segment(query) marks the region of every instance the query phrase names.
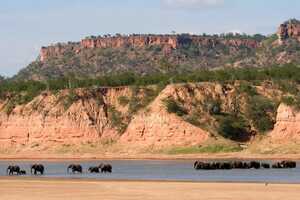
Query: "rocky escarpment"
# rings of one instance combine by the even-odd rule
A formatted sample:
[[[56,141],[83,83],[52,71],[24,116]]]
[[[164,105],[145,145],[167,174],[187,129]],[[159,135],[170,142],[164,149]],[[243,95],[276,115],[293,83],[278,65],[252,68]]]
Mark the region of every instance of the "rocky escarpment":
[[[159,112],[154,115],[152,121],[145,122],[137,121],[141,119],[134,107],[134,102],[125,105],[120,99],[141,97],[145,95],[142,89],[136,91],[127,87],[122,88],[78,89],[74,91],[64,91],[54,94],[46,91],[25,105],[20,105],[8,111],[10,99],[1,102],[0,123],[0,143],[2,148],[9,148],[26,149],[37,148],[44,149],[69,145],[96,144],[102,142],[118,142],[127,145],[130,141],[140,143],[144,147],[154,145],[159,147],[163,147],[173,145],[193,145],[202,143],[208,138],[209,134],[205,131],[186,122],[175,115],[165,112]],[[142,122],[146,126],[139,131],[134,129],[138,129],[142,126]]]
[[[224,140],[230,140],[237,143],[250,143],[258,135],[264,134],[265,130],[269,130],[272,126],[266,128],[265,124],[275,122],[274,130],[267,134],[275,141],[286,140],[299,140],[299,114],[289,107],[282,105],[273,110],[275,102],[279,102],[284,93],[269,81],[257,86],[252,86],[242,82],[230,83],[206,83],[169,85],[161,91],[155,86],[136,88],[129,87],[65,90],[57,92],[44,92],[26,104],[11,107],[12,98],[10,97],[0,103],[0,144],[2,148],[27,149],[34,151],[38,149],[50,149],[56,147],[73,145],[78,147],[85,144],[113,143],[123,151],[130,149],[158,149],[172,147],[192,147],[202,145],[212,141],[217,143]],[[276,119],[276,109],[278,113]]]
[[[280,27],[278,29],[278,33],[277,33],[279,40],[280,44],[283,44],[286,40],[290,38],[298,40],[300,43],[300,21],[299,21],[295,19],[292,19],[280,25]]]
[[[238,49],[239,47],[251,48],[255,49],[260,45],[256,40],[252,39],[243,39],[235,38],[229,39],[210,37],[206,36],[184,35],[133,35],[125,36],[117,35],[119,36],[97,37],[89,37],[84,39],[79,43],[57,44],[52,46],[46,47],[42,47],[40,54],[40,61],[45,62],[48,58],[57,57],[62,55],[66,52],[70,52],[71,51],[76,54],[79,54],[81,50],[88,49],[123,48],[145,48],[153,46],[158,46],[162,48],[165,54],[171,53],[172,50],[183,47],[187,45],[202,46],[209,47],[213,48],[214,46],[221,45]]]
[[[50,146],[53,144],[63,145],[64,144],[78,144],[88,142],[94,142],[101,138],[109,138],[113,139],[118,137],[117,130],[113,128],[109,120],[108,106],[117,100],[116,91],[102,89],[94,92],[86,91],[76,91],[76,96],[70,97],[67,90],[61,93],[56,95],[49,92],[45,92],[26,105],[21,105],[16,107],[7,114],[7,107],[10,102],[2,102],[1,106],[0,123],[0,144],[4,147],[26,145]],[[118,92],[120,94],[127,93],[126,89]]]
[[[40,80],[62,78],[72,74],[77,77],[94,78],[110,74],[118,74],[130,71],[140,75],[145,75],[161,73],[182,72],[223,67],[263,67],[273,65],[282,65],[290,63],[300,63],[299,56],[299,48],[300,44],[299,33],[299,22],[296,20],[291,20],[279,26],[277,33],[267,37],[259,34],[251,36],[247,35],[221,34],[222,35],[195,35],[185,34],[163,35],[142,34],[124,35],[117,34],[113,36],[109,35],[88,37],[78,42],[60,43],[41,48],[39,58],[28,66],[19,72],[14,78],[20,80],[29,79]]]

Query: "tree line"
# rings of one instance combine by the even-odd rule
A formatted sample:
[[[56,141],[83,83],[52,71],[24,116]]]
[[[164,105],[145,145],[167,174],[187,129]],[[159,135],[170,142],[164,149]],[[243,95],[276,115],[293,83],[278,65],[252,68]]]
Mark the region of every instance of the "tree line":
[[[76,78],[75,76],[71,76],[57,79],[52,79],[41,81],[28,80],[26,81],[16,81],[9,79],[2,80],[0,84],[0,97],[4,97],[9,93],[26,93],[32,96],[38,95],[42,91],[48,90],[53,91],[68,89],[82,88],[101,87],[139,86],[142,86],[158,84],[163,84],[165,85],[175,83],[198,82],[225,82],[239,80],[252,81],[275,80],[286,80],[295,81],[296,83],[300,83],[300,66],[292,64],[288,64],[283,66],[278,66],[263,68],[227,68],[215,70],[201,70],[189,72],[184,72],[160,73],[143,76],[130,72],[108,75],[96,78]]]

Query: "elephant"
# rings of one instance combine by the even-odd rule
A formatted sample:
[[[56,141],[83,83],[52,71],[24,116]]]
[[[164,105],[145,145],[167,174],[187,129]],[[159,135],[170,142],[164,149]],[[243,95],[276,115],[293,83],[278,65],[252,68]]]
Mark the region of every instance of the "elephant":
[[[42,164],[35,164],[31,166],[31,174],[37,175],[39,173],[41,175],[45,174],[44,173],[45,168],[44,167]]]
[[[14,173],[17,173],[15,174],[20,175],[20,167],[18,166],[14,166],[10,165],[12,166],[8,166],[7,170],[7,174],[12,175],[14,175]]]
[[[213,170],[226,169],[228,170],[233,168],[234,164],[230,162],[214,162],[210,163],[208,162],[204,162],[196,161],[194,164],[194,168],[197,170]]]
[[[20,170],[20,175],[26,175],[26,171],[24,170]]]
[[[89,167],[88,171],[91,173],[100,173],[99,167]]]
[[[272,168],[278,169],[289,168],[296,168],[297,165],[296,162],[292,161],[283,161],[275,163],[272,165]]]
[[[283,168],[296,168],[296,162],[292,161],[282,161],[281,163],[283,166]]]
[[[262,168],[267,169],[271,168],[270,167],[270,164],[266,163],[263,163],[261,164]]]
[[[272,168],[276,169],[280,169],[284,167],[280,164],[282,163],[277,162],[277,163],[272,164]]]
[[[199,161],[195,161],[193,167],[194,165],[194,169],[197,169],[200,162]]]
[[[255,161],[251,161],[250,164],[250,168],[253,169],[260,169],[261,167],[261,166],[260,162]]]
[[[227,170],[233,169],[233,164],[230,162],[223,162],[222,164],[221,162],[220,169]]]
[[[245,166],[243,162],[239,161],[235,161],[233,164],[233,168],[238,169],[244,169],[244,165]]]
[[[67,170],[68,174],[70,169],[72,170],[72,173],[77,173],[75,172],[82,173],[82,166],[80,165],[72,164],[68,166]]]
[[[100,163],[99,168],[101,171],[101,173],[112,173],[112,166],[109,164],[101,164]]]
[[[194,169],[199,170],[204,168],[204,162],[196,161],[194,164]]]

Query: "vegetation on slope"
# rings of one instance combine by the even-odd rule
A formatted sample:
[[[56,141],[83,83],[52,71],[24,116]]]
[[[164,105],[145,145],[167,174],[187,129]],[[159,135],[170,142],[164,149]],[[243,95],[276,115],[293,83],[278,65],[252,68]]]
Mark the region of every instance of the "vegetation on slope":
[[[217,70],[213,71],[205,70],[196,71],[188,73],[175,73],[157,74],[142,76],[129,72],[117,75],[105,76],[93,79],[78,79],[71,76],[59,79],[55,79],[44,81],[15,81],[7,79],[0,84],[0,99],[5,100],[9,99],[7,107],[8,112],[16,105],[25,104],[45,90],[56,91],[66,89],[82,88],[101,87],[141,86],[152,85],[159,84],[161,89],[165,85],[172,83],[203,82],[230,82],[236,80],[255,81],[272,80],[280,86],[278,87],[288,94],[283,100],[287,103],[300,107],[300,99],[298,90],[296,86],[300,81],[300,67],[290,64],[282,67],[273,67],[260,69],[258,68],[230,68]],[[146,94],[145,99],[145,103],[136,97],[128,101],[132,112],[136,112],[135,109],[141,104],[147,104],[158,91],[145,90]],[[254,96],[256,91],[252,91],[251,85],[241,85],[240,90],[241,92],[245,92],[250,96]],[[169,109],[176,109],[176,105],[173,103]]]

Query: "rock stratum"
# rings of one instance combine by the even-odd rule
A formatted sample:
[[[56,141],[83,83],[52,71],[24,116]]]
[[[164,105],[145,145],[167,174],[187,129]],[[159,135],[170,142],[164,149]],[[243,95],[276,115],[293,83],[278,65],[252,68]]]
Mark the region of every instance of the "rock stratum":
[[[156,73],[177,72],[182,72],[223,67],[264,67],[272,65],[280,65],[290,63],[300,63],[299,57],[300,29],[300,22],[294,19],[286,22],[280,25],[277,32],[270,36],[265,36],[257,34],[252,36],[246,35],[223,34],[219,35],[189,35],[191,34],[157,35],[145,34],[93,36],[83,39],[79,42],[60,43],[41,48],[40,54],[37,60],[33,62],[27,67],[20,71],[14,78],[20,80],[29,79],[40,80],[60,78],[72,74],[78,77],[86,77],[93,78],[105,75],[121,73],[130,71],[138,74],[145,75]]]
[[[8,112],[9,98],[5,101],[0,102],[0,141],[1,149],[13,149],[21,151],[27,150],[34,151],[45,151],[49,149],[74,146],[80,147],[85,145],[110,144],[117,146],[120,151],[147,149],[161,149],[175,147],[182,147],[201,146],[209,143],[215,144],[229,139],[218,133],[218,129],[221,119],[234,112],[238,106],[240,110],[239,119],[247,115],[247,94],[238,91],[241,83],[237,82],[233,84],[207,83],[169,85],[161,91],[155,86],[151,86],[135,89],[128,87],[88,89],[64,90],[57,93],[49,92],[44,92],[25,105],[19,105]],[[281,103],[274,113],[267,113],[272,121],[274,120],[274,129],[267,133],[266,137],[275,142],[290,141],[300,141],[300,131],[299,120],[300,112]],[[271,82],[256,87],[258,94],[272,102],[277,102],[284,93],[275,87],[270,87]],[[243,143],[250,144],[261,132],[253,125],[254,121],[249,120],[245,126],[248,131],[236,138],[230,138],[237,144]],[[167,100],[171,100],[178,103],[184,110],[184,115],[173,113],[168,109]],[[216,100],[220,103],[220,115],[211,107]],[[153,91],[158,92],[149,99],[147,99]]]

